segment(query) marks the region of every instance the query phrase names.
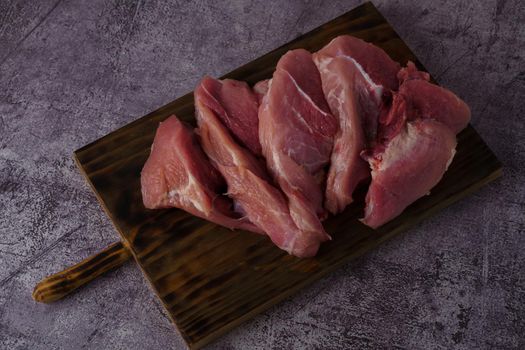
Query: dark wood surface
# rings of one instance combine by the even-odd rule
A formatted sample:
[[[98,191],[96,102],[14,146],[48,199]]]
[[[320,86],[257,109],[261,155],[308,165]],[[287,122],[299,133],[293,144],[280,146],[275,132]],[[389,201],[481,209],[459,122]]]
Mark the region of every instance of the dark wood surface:
[[[45,278],[36,285],[32,294],[33,300],[44,303],[49,303],[60,299],[105,273],[120,266],[130,259],[131,253],[120,241],[112,244],[97,254],[86,259],[60,272],[54,274]]]
[[[334,240],[323,245],[315,259],[297,259],[273,246],[266,237],[245,232],[227,230],[175,209],[154,211],[143,209],[140,192],[140,171],[149,153],[149,149],[158,123],[174,113],[181,119],[193,123],[193,96],[189,93],[164,107],[76,151],[74,156],[101,203],[165,307],[183,337],[191,348],[199,348],[246,320],[275,304],[345,263],[463,197],[501,175],[501,164],[471,126],[458,135],[458,145],[456,157],[441,182],[433,189],[431,194],[417,201],[400,216],[378,230],[373,230],[359,223],[358,219],[362,211],[363,203],[358,201],[341,214],[326,221],[326,228]],[[409,49],[371,3],[367,3],[224,76],[244,80],[252,84],[262,79],[269,78],[280,56],[287,50],[300,47],[315,51],[338,35],[350,34],[372,42],[382,48],[393,58],[403,64],[411,60],[424,69]]]

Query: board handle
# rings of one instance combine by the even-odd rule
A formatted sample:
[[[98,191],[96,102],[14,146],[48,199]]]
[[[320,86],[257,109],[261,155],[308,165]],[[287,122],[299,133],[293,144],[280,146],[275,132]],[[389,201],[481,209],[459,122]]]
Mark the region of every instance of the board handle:
[[[131,253],[120,241],[112,244],[98,253],[62,271],[45,278],[36,285],[32,294],[34,301],[45,303],[49,303],[58,300],[101,275],[112,269],[120,266],[130,259]]]

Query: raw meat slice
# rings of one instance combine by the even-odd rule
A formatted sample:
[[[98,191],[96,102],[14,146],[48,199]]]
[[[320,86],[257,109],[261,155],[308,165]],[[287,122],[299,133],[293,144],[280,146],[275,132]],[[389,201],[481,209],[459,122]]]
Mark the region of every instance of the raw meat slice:
[[[329,163],[334,137],[338,128],[337,121],[331,113],[323,94],[319,73],[309,52],[302,49],[288,51],[279,61],[259,110],[259,134],[263,152],[270,172],[288,197],[290,212],[294,221],[299,228],[316,236],[320,242],[330,238],[319,221],[327,215],[323,208],[323,197],[321,187],[324,183],[325,175],[324,167]]]
[[[391,59],[382,49],[374,45],[352,36],[347,35],[343,35],[337,37],[315,54],[329,57],[342,56],[348,56],[353,58],[371,78],[376,84],[381,85],[390,90],[397,90],[398,86],[397,74],[400,69],[399,64]]]
[[[450,127],[453,132],[457,134],[469,124],[471,114],[470,109],[466,103],[449,90],[429,82],[429,77],[428,73],[417,71],[413,63],[409,62],[407,68],[402,69],[399,74],[401,84],[399,90],[399,95],[403,96],[408,103],[407,108],[407,119],[412,120],[419,118],[431,118],[439,121]]]
[[[238,228],[256,232],[262,232],[256,226],[232,211],[232,203],[230,199],[219,194],[225,187],[224,180],[217,170],[213,167],[202,150],[192,130],[173,115],[159,125],[151,149],[151,153],[141,172],[141,187],[143,200],[145,207],[151,209],[176,207],[215,223],[232,229]]]
[[[222,80],[218,80],[208,77],[204,77],[201,83],[201,87],[208,92],[208,95],[213,98],[208,102],[214,109],[218,111],[217,115],[221,121],[231,132],[237,141],[242,145],[246,147],[256,155],[261,155],[261,146],[259,141],[258,128],[258,102],[257,97],[248,85],[244,82],[228,79]]]
[[[320,68],[323,61],[326,62],[328,58],[340,57],[344,57],[353,61],[363,74],[367,76],[372,83],[376,85],[376,88],[382,88],[382,99],[379,113],[381,116],[388,113],[391,100],[391,95],[393,91],[398,89],[398,74],[400,67],[398,63],[394,61],[381,49],[360,39],[348,35],[344,35],[336,38],[320,50],[314,54],[314,59]],[[378,118],[373,114],[369,114],[367,118],[363,121],[363,125],[368,146],[372,147],[376,144],[378,131]]]
[[[352,202],[352,195],[357,185],[371,175],[367,162],[359,155],[367,146],[365,131],[365,124],[376,124],[379,116],[382,101],[383,87],[374,83],[369,76],[355,60],[348,56],[339,56],[333,57],[318,55],[314,55],[314,59],[320,71],[323,90],[330,108],[335,117],[339,120],[339,130],[335,138],[333,150],[331,156],[331,163],[328,173],[325,195],[325,208],[334,215],[342,211],[346,206]]]
[[[471,114],[468,105],[453,93],[446,89],[429,82],[430,77],[428,73],[417,70],[415,66],[412,62],[408,62],[407,67],[402,69],[398,75],[401,84],[398,92],[394,93],[392,106],[387,114],[382,115],[379,121],[379,142],[385,145],[398,133],[407,121],[412,121],[418,119],[433,119],[447,125],[456,135],[469,124]]]
[[[430,74],[427,72],[421,71],[420,72],[412,61],[408,61],[406,67],[401,69],[398,73],[397,75],[399,83],[400,84],[408,80],[418,79],[428,81],[430,81]]]
[[[264,80],[260,81],[254,85],[253,90],[255,93],[258,99],[259,104],[262,103],[262,100],[265,94],[267,93],[269,85],[269,79]]]
[[[360,39],[350,36],[341,36],[336,38],[323,48],[314,54],[314,60],[320,70],[324,93],[332,111],[339,121],[339,131],[336,137],[329,170],[326,191],[325,207],[333,214],[340,212],[352,201],[352,194],[359,182],[367,178],[370,172],[368,166],[360,156],[361,152],[370,145],[374,145],[376,141],[379,117],[388,111],[384,102],[388,99],[392,90],[397,90],[398,86],[397,76],[400,66],[395,62],[381,49]]]
[[[397,216],[409,205],[419,198],[427,194],[441,179],[454,156],[456,143],[455,134],[445,125],[434,120],[426,119],[419,119],[407,123],[391,141],[385,151],[378,157],[371,157],[369,161],[372,168],[372,181],[366,197],[365,217],[361,221],[372,228],[377,228]]]
[[[223,111],[222,104],[227,105],[232,102],[227,100],[237,97],[231,95],[213,96],[206,87],[210,78],[206,78],[195,90],[195,99],[199,132],[203,149],[216,167],[226,179],[228,186],[228,193],[241,207],[251,221],[263,230],[278,247],[293,255],[300,257],[307,257],[314,256],[319,248],[320,240],[310,233],[301,231],[292,219],[286,199],[280,190],[272,185],[264,165],[245,148],[241,147],[232,137],[219,116]]]
[[[378,227],[398,215],[410,204],[430,191],[440,180],[453,158],[455,143],[455,135],[467,125],[470,119],[470,109],[465,103],[450,91],[430,83],[428,73],[418,71],[413,63],[409,62],[407,66],[399,72],[398,77],[401,84],[398,92],[394,93],[392,105],[388,114],[382,115],[379,121],[378,144],[364,153],[372,168],[372,180],[366,200],[364,223],[372,227]],[[432,136],[434,141],[431,143],[426,135]]]

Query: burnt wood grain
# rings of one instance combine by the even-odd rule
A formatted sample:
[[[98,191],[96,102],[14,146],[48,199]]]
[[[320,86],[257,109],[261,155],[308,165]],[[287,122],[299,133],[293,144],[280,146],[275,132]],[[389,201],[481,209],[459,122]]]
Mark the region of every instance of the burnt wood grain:
[[[44,303],[49,303],[60,299],[105,273],[123,264],[128,261],[131,255],[130,251],[119,241],[109,246],[95,255],[88,258],[62,271],[45,278],[36,285],[32,294],[33,300]]]
[[[326,220],[325,225],[333,240],[322,245],[317,257],[308,259],[298,259],[278,249],[265,236],[239,231],[232,231],[215,225],[176,209],[151,211],[143,207],[140,191],[140,171],[147,157],[158,123],[173,114],[194,125],[193,95],[189,93],[167,105],[76,151],[75,156],[78,164],[109,216],[184,339],[191,348],[199,348],[236,326],[294,293],[352,259],[362,254],[500,176],[501,165],[495,156],[471,126],[459,133],[456,157],[441,182],[433,189],[431,194],[411,205],[403,214],[377,230],[370,229],[358,221],[363,209],[363,200],[357,201],[341,214]],[[280,56],[290,49],[303,48],[313,51],[318,50],[338,35],[350,34],[375,44],[383,49],[394,59],[404,65],[410,59],[421,69],[425,69],[372,3],[366,3],[353,10],[229,73],[222,77],[243,80],[251,84],[270,77]]]

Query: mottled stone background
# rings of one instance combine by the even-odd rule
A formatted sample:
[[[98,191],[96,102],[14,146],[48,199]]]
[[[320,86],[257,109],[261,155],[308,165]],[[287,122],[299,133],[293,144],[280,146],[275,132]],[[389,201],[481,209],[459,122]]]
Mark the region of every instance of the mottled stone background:
[[[0,349],[184,349],[184,345],[133,262],[101,278],[67,299],[50,305],[37,304],[31,300],[31,290],[39,279],[89,256],[117,239],[116,233],[72,161],[72,151],[192,90],[202,74],[220,75],[355,7],[360,1],[112,1],[0,0]],[[525,127],[525,2],[518,0],[455,1],[376,1],[376,5],[439,82],[464,98],[472,106],[473,124],[504,164],[504,177],[455,205],[234,330],[209,347],[213,349],[285,349],[298,348],[369,349],[388,348],[411,349],[525,349]]]

